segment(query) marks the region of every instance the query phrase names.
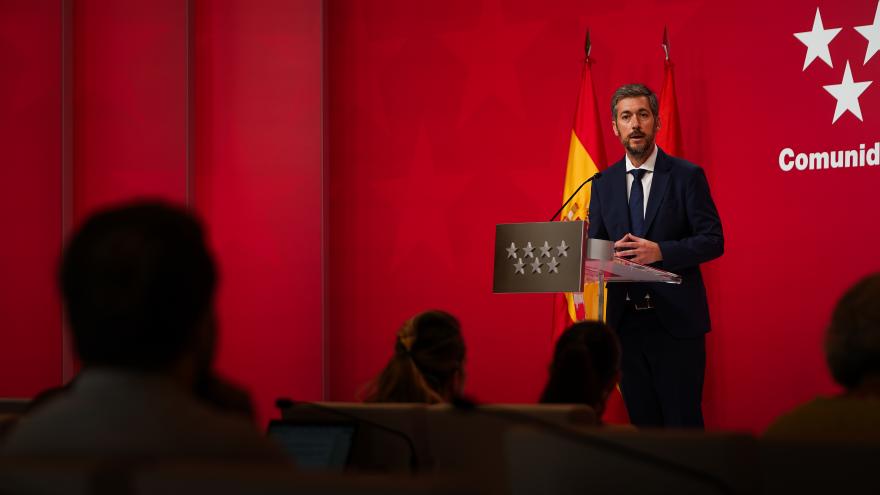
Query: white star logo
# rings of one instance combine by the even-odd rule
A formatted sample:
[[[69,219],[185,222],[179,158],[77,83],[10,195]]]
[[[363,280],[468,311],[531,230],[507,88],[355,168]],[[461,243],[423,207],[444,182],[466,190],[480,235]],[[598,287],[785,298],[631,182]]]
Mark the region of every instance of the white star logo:
[[[538,258],[536,258],[530,265],[532,269],[531,273],[536,273],[541,274],[542,272],[540,268],[542,264]]]
[[[534,258],[534,256],[533,252],[535,248],[532,246],[531,242],[528,242],[525,248],[523,248],[524,252],[524,257],[530,257]]]
[[[550,252],[552,248],[549,244],[548,241],[545,240],[544,244],[540,248],[541,253],[540,256],[545,257],[551,257],[551,253]]]
[[[567,257],[568,255],[567,251],[569,247],[564,240],[563,240],[560,245],[556,247],[557,251],[557,256],[562,256]]]
[[[523,268],[525,265],[522,260],[523,259],[517,259],[517,263],[514,264],[515,272],[513,273],[517,274],[518,273],[523,274],[525,273]]]
[[[511,258],[516,258],[516,253],[517,247],[516,249],[515,243],[512,242],[510,246],[511,247],[506,248],[506,250],[508,254],[508,259]]]
[[[869,25],[855,27],[854,29],[859,32],[862,36],[868,40],[868,44],[864,60],[865,65],[880,49],[880,2],[878,2],[873,24]]]
[[[548,264],[547,262],[548,268],[548,273],[559,273],[558,268],[557,268],[559,264],[554,256]]]
[[[820,13],[818,6],[812,29],[813,30],[806,32],[794,33],[794,36],[808,47],[803,69],[804,71],[817,57],[826,63],[829,67],[833,67],[830,52],[828,45],[832,40],[841,30],[841,28],[825,29],[823,25]]]
[[[822,87],[838,100],[837,102],[832,123],[835,123],[844,112],[849,111],[861,121],[863,120],[859,101],[859,97],[873,81],[854,82],[849,62],[847,60],[842,82],[836,85],[827,85]]]

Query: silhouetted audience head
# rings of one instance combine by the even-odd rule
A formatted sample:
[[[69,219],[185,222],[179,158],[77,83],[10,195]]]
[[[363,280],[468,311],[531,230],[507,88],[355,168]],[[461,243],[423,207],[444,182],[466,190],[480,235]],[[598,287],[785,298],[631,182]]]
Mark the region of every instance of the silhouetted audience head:
[[[827,330],[825,341],[825,351],[828,365],[832,376],[839,384],[849,390],[857,389],[870,379],[880,379],[880,274],[874,274],[862,279],[847,291],[838,302],[833,312],[830,324]]]
[[[241,415],[251,411],[247,394],[213,376],[210,369],[214,350],[215,326],[213,306],[216,283],[215,264],[207,248],[201,226],[194,216],[183,208],[157,202],[138,202],[101,211],[88,218],[71,238],[62,255],[59,272],[60,286],[75,347],[84,367],[71,384],[44,393],[42,402],[17,423],[0,447],[0,455],[73,457],[235,459],[281,462],[285,458],[279,449],[253,429],[253,424]]]
[[[401,402],[436,403],[447,402],[460,393],[464,378],[463,365],[465,358],[465,346],[458,320],[448,313],[441,311],[428,311],[417,315],[406,322],[397,334],[392,358],[377,378],[369,384],[365,401],[370,402]]]
[[[618,382],[620,375],[620,347],[617,337],[612,330],[603,323],[591,321],[584,321],[572,325],[560,336],[556,344],[549,374],[549,378],[540,400],[541,403],[587,404],[595,410],[597,417],[601,418],[608,397]]]
[[[835,306],[825,336],[825,351],[829,370],[835,381],[845,388],[844,393],[830,396],[818,396],[776,419],[765,432],[765,437],[786,440],[816,440],[878,443],[880,439],[880,354],[880,273],[875,273],[862,279],[844,293]]]
[[[197,220],[184,209],[160,203],[143,202],[100,212],[89,218],[74,235],[64,251],[60,268],[60,283],[76,351],[85,366],[105,366],[154,370],[166,368],[187,353],[196,351],[209,328],[216,283],[216,269],[205,243],[203,232]]]

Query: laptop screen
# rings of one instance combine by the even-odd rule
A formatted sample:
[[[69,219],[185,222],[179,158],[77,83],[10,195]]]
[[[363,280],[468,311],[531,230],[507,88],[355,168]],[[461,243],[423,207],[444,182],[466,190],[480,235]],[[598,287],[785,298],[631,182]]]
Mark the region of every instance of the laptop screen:
[[[284,420],[274,420],[269,423],[268,436],[278,444],[294,461],[298,467],[305,470],[312,469],[336,471],[342,471],[347,464],[357,425],[353,422],[308,422]]]

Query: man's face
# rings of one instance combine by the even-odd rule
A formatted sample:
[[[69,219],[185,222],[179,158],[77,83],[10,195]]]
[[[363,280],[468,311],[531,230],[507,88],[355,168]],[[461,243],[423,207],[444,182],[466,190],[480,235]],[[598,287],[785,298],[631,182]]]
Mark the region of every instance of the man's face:
[[[630,156],[638,158],[648,156],[652,152],[656,133],[659,128],[659,120],[653,114],[650,108],[648,97],[644,96],[624,98],[617,102],[617,116],[613,124],[614,133],[618,137]]]

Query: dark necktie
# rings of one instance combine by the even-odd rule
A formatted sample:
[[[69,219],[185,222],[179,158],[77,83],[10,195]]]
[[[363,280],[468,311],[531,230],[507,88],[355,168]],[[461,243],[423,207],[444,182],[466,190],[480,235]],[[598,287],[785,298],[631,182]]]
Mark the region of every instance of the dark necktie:
[[[647,171],[637,168],[628,172],[633,175],[634,179],[631,187],[629,204],[630,216],[631,233],[638,237],[644,237],[645,233],[644,204],[644,191],[642,183],[642,178]]]

